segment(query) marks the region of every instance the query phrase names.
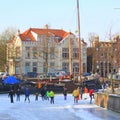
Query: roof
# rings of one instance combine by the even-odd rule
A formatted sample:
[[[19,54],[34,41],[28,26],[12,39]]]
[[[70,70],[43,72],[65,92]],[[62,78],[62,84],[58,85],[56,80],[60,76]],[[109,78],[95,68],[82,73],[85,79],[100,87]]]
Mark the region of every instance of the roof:
[[[34,28],[30,28],[21,34],[19,34],[20,37],[22,41],[26,41],[28,39],[31,41],[36,41],[35,36],[34,38],[33,32],[39,35],[52,35],[57,37],[61,37],[61,41],[63,39],[70,34],[73,34],[71,32],[67,32],[63,30],[57,29],[44,29]]]

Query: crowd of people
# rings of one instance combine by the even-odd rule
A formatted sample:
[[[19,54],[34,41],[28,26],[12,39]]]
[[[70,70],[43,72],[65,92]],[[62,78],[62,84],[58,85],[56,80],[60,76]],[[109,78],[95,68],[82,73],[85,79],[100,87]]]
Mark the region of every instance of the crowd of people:
[[[83,93],[84,95],[84,99],[87,99],[87,95],[89,94],[90,100],[90,105],[92,102],[93,97],[94,99],[94,91],[95,90],[91,89],[89,91],[87,87],[82,88],[84,87],[78,87],[74,90],[73,90],[72,94],[74,99],[74,103],[78,103],[78,101],[83,99]],[[54,104],[54,99],[55,95],[54,90],[50,89],[52,90],[48,90],[47,87],[48,86],[43,86],[40,88],[40,92],[36,92],[34,93],[35,97],[35,101],[38,101],[39,97],[40,96],[42,100],[42,101],[47,100],[49,100],[51,104]],[[16,101],[20,101],[21,89],[19,88],[15,90],[12,89],[10,90],[8,96],[9,94],[10,100],[11,101],[9,102],[14,103],[14,98],[16,95]],[[24,94],[25,96],[24,101],[26,102],[27,100],[30,104],[30,95],[31,93],[29,87],[26,86],[24,90]],[[68,93],[67,88],[65,85],[63,88],[63,92],[64,100],[67,100],[67,95]]]
[[[15,95],[16,97],[16,101],[20,101],[20,97],[22,93],[23,95],[24,93],[25,97],[24,101],[27,102],[27,100],[30,104],[30,94],[31,94],[30,90],[28,86],[26,86],[23,93],[22,92],[20,88],[18,88],[15,90],[11,88],[11,89],[8,94],[9,99],[10,97],[10,102],[13,103],[14,103],[15,100],[14,99]],[[47,90],[46,86],[44,86],[40,89],[40,93],[38,92],[36,92],[34,93],[35,97],[35,101],[38,101],[39,95],[41,97],[43,101],[45,100],[49,100],[50,98],[50,103],[53,104],[54,104],[54,96],[55,94],[53,90]]]
[[[84,88],[80,87],[82,88],[79,87],[74,90],[72,94],[73,94],[74,99],[74,103],[78,103],[78,100],[82,100],[83,98],[83,93],[84,95],[84,99],[87,99],[87,95],[89,94],[90,100],[90,104],[92,104],[92,100],[94,97],[94,90],[93,89],[87,90],[89,89],[85,86]]]

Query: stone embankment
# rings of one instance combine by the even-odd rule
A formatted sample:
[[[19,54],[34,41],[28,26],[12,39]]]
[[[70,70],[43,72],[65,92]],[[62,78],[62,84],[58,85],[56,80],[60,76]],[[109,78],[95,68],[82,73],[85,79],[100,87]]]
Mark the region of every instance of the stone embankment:
[[[115,93],[113,94],[111,94],[111,89],[109,88],[105,89],[107,90],[97,92],[96,94],[95,92],[95,104],[99,106],[107,109],[110,110],[117,112],[119,112],[120,114],[120,88],[116,88],[115,91]]]

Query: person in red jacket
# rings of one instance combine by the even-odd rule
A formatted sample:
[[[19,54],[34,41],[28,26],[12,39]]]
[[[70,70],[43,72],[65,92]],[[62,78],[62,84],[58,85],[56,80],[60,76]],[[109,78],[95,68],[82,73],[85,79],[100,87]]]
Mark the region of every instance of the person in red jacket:
[[[91,105],[92,101],[94,91],[95,90],[91,89],[89,90],[90,102]]]

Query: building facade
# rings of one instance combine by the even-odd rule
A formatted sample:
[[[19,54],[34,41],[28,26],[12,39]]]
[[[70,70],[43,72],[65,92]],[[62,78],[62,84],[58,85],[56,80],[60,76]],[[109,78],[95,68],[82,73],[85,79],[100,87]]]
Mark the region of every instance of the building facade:
[[[79,53],[78,44],[78,39],[73,33],[64,31],[65,30],[53,29],[45,28],[43,29],[35,28],[31,28],[25,31],[26,32],[21,33],[18,31],[17,35],[7,43],[7,65],[9,69],[8,72],[10,75],[17,74],[26,74],[29,72],[35,72],[39,74],[45,74],[49,72],[53,73],[57,70],[63,70],[72,74],[72,73],[77,74],[79,73],[79,67],[80,62],[78,58]],[[82,73],[87,71],[87,63],[87,53],[86,55],[87,49],[87,45],[82,39],[81,44],[81,63]]]
[[[99,73],[101,77],[109,77],[107,76],[111,73],[117,73],[119,69],[120,65],[120,40],[119,36],[115,36],[112,40],[104,41],[99,41],[99,37],[97,36],[96,35],[92,41],[92,46],[88,48],[88,58],[90,62],[88,68],[88,70],[92,72],[93,73],[97,72],[98,73]],[[89,67],[90,65],[90,69]]]

